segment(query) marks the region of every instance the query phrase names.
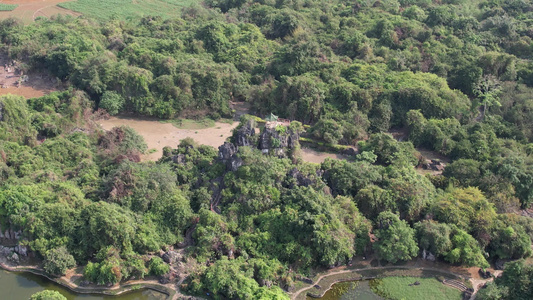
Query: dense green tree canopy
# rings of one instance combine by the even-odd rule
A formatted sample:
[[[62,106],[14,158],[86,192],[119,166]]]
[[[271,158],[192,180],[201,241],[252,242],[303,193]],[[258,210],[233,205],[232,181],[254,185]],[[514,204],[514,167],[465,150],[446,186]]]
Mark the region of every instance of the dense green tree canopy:
[[[66,298],[58,292],[56,291],[49,290],[45,290],[34,294],[30,297],[30,300],[65,300]]]
[[[431,1],[423,0],[379,1],[274,1],[208,0],[172,15],[91,20],[88,16],[39,18],[27,26],[11,18],[0,21],[1,50],[7,62],[15,59],[18,71],[56,82],[64,90],[31,99],[10,95],[0,96],[0,225],[2,233],[11,228],[51,274],[60,275],[75,264],[83,266],[85,279],[101,285],[152,275],[172,277],[171,266],[158,256],[160,252],[177,251],[190,272],[181,287],[193,293],[213,293],[215,298],[285,299],[297,280],[320,269],[347,264],[356,255],[372,255],[391,263],[413,259],[424,250],[451,264],[484,267],[498,259],[518,259],[532,256],[533,221],[522,211],[533,204],[533,83],[532,2],[528,0]],[[163,118],[233,118],[234,102],[245,102],[256,117],[244,117],[224,154],[188,139],[178,141],[156,162],[141,161],[148,147],[141,136],[127,126],[104,131],[94,124],[96,116],[123,114]],[[271,113],[293,121],[288,129],[282,126],[275,128],[278,135],[300,134],[308,141],[332,149],[345,149],[346,159],[327,159],[320,164],[306,163],[301,156],[296,135],[293,148],[263,154],[259,149],[257,134],[236,146],[245,125],[264,134],[262,117]],[[530,267],[522,262],[510,263],[501,278],[480,293],[480,299],[528,299]]]
[[[398,216],[390,212],[385,211],[380,214],[377,219],[377,223],[376,238],[378,239],[374,246],[379,257],[387,261],[394,263],[398,261],[406,261],[417,255],[419,249],[416,243],[414,233],[414,229],[410,228],[406,221],[400,220]]]

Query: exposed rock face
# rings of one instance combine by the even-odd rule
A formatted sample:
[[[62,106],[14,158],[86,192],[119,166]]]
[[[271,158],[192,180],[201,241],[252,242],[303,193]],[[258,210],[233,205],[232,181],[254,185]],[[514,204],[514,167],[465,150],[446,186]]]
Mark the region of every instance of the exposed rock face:
[[[312,284],[313,282],[314,281],[309,278],[303,277],[305,278],[301,278],[301,282],[302,281],[307,284]]]
[[[175,163],[180,164],[184,164],[186,161],[186,156],[183,154],[177,154],[179,155],[175,155],[172,157],[172,161]]]
[[[484,271],[484,270],[480,268],[478,271],[478,272],[483,279],[486,279],[491,278],[492,274],[491,272],[487,270],[488,271]]]
[[[3,234],[0,234],[0,237],[2,237],[6,239],[10,239],[17,240],[21,238],[22,233],[20,230],[16,232],[11,229],[7,229]]]
[[[298,133],[293,132],[289,130],[288,147],[292,149],[293,148],[299,145],[299,141],[300,137]]]
[[[260,279],[259,282],[258,282],[260,286],[265,286],[269,288],[273,285],[272,281],[264,279]]]
[[[262,150],[266,149],[287,148],[294,148],[298,143],[299,135],[286,128],[286,132],[282,133],[274,128],[265,128],[259,139],[259,143],[258,148]]]
[[[226,166],[227,170],[236,171],[243,163],[242,159],[236,155],[238,148],[237,146],[231,143],[225,142],[224,144],[219,147],[219,158],[222,162],[226,164]]]
[[[349,147],[351,148],[347,148],[342,151],[341,154],[349,156],[356,156],[358,153],[356,149]]]
[[[17,263],[17,265],[20,261],[20,260],[19,256],[15,253],[12,253],[11,255],[7,257],[9,261],[14,262],[12,263]]]
[[[161,276],[158,281],[159,281],[160,284],[166,284],[170,283],[171,280],[170,279],[168,275],[163,275],[165,276]]]
[[[9,247],[5,247],[0,245],[0,256],[2,256],[6,257],[10,256],[13,251],[13,248]]]
[[[494,265],[496,270],[503,270],[504,268],[505,263],[509,262],[511,260],[507,259],[497,259]]]
[[[309,178],[303,175],[297,168],[292,168],[294,169],[291,169],[287,175],[288,175],[289,179],[292,178],[295,180],[289,180],[292,182],[289,184],[289,188],[293,188],[296,186],[304,186],[306,187],[311,185],[315,182]]]
[[[173,264],[181,259],[181,255],[177,252],[172,250],[165,252],[161,257],[165,262],[169,264]]]
[[[241,158],[239,157],[234,156],[234,159],[230,160],[229,165],[228,165],[230,170],[233,171],[237,171],[237,170],[241,165],[242,167],[243,162]]]
[[[85,280],[84,280],[80,282],[79,286],[84,287],[89,285],[90,283],[89,281]]]
[[[0,256],[5,257],[10,261],[18,263],[20,260],[20,256],[24,257],[28,256],[28,248],[25,246],[18,245],[14,247],[5,247],[0,245]]]
[[[22,256],[27,256],[28,254],[28,250],[26,246],[17,245],[14,250],[17,253]]]
[[[220,159],[224,162],[231,159],[232,156],[238,151],[238,147],[231,143],[225,142],[223,145],[219,146],[219,159]]]
[[[429,170],[438,171],[442,172],[446,166],[445,164],[438,160],[433,160],[425,160],[424,164],[423,162],[422,164],[422,168],[425,169]]]
[[[252,138],[255,134],[255,129],[253,125],[253,121],[250,120],[243,126],[237,130],[234,137],[235,145],[238,146],[250,146],[252,145],[252,141],[251,136]]]
[[[426,260],[434,262],[436,258],[435,259],[435,255],[428,251],[427,251],[424,249],[422,253],[422,257],[425,261]]]

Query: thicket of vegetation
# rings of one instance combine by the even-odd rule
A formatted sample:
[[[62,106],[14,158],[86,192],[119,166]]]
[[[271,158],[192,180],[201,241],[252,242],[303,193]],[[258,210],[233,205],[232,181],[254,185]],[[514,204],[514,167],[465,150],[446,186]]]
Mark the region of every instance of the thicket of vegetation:
[[[208,7],[192,6],[175,18],[147,17],[133,21],[59,17],[24,26],[12,19],[0,22],[0,35],[5,53],[22,62],[23,70],[45,69],[72,86],[70,90],[27,101],[15,96],[0,97],[0,219],[3,225],[22,230],[32,250],[44,259],[49,272],[61,275],[73,260],[85,266],[85,277],[98,284],[115,283],[133,276],[160,275],[169,270],[162,261],[149,255],[169,245],[188,245],[187,256],[197,267],[183,286],[195,293],[209,291],[219,298],[252,299],[284,299],[299,274],[307,274],[317,268],[345,264],[355,255],[375,254],[381,259],[392,263],[417,257],[423,249],[452,264],[486,267],[496,259],[517,259],[531,256],[533,220],[518,213],[533,203],[533,119],[532,2],[527,0],[456,1],[374,1],[205,1]],[[310,125],[313,136],[328,143],[358,144],[360,152],[353,161],[327,160],[320,165],[264,154],[253,147],[239,147],[236,155],[243,165],[233,171],[220,161],[215,148],[183,142],[175,149],[167,149],[158,163],[139,162],[139,154],[147,149],[141,137],[129,128],[116,128],[108,132],[83,129],[92,109],[104,108],[111,113],[130,112],[167,118],[176,117],[231,116],[230,100],[249,101],[258,116],[271,112]],[[423,176],[415,170],[421,159],[415,147],[425,147],[453,159],[440,176]],[[397,142],[387,131],[402,128],[408,133],[407,141]],[[503,299],[513,299],[513,289],[498,291]]]
[[[527,264],[522,260],[508,263],[501,277],[497,278],[485,288],[478,293],[477,298],[481,300],[515,299],[520,300],[531,299],[533,296],[533,285],[532,281],[533,277],[533,266]]]
[[[167,18],[174,16],[180,12],[181,8],[199,2],[195,0],[145,0],[141,1],[121,0],[78,0],[59,3],[58,6],[81,13],[85,16],[97,19],[106,20],[111,18],[118,19],[131,19],[146,16],[161,16]]]
[[[30,300],[66,300],[66,298],[58,292],[57,291],[49,290],[45,290],[34,294],[30,297]]]

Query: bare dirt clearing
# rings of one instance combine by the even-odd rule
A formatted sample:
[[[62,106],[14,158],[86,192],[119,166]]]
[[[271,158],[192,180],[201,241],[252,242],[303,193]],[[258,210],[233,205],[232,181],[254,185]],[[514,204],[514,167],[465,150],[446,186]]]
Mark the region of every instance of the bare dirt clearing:
[[[56,90],[58,83],[55,79],[45,75],[36,73],[31,73],[27,75],[22,75],[17,69],[15,64],[4,56],[0,56],[0,95],[10,94],[24,96],[22,97],[29,98],[40,97]]]
[[[227,123],[216,122],[214,128],[198,129],[180,129],[169,123],[163,123],[156,119],[142,118],[116,117],[111,117],[110,119],[97,121],[103,129],[108,130],[118,126],[128,126],[132,128],[144,138],[148,146],[148,149],[156,149],[157,151],[149,154],[143,155],[142,159],[156,161],[162,156],[162,149],[166,146],[176,148],[180,141],[185,138],[189,137],[200,144],[212,146],[216,148],[224,143],[225,140],[232,135],[232,130],[238,125],[238,121],[231,124]]]
[[[142,156],[142,160],[149,160],[156,161],[161,157],[163,148],[167,146],[175,149],[182,139],[189,137],[200,144],[211,146],[217,148],[225,142],[227,138],[232,135],[232,130],[240,123],[236,122],[231,123],[219,122],[215,122],[214,127],[201,129],[180,129],[169,123],[162,122],[158,119],[120,116],[121,117],[112,117],[106,120],[99,120],[98,123],[104,130],[110,130],[114,127],[121,126],[128,126],[132,128],[144,138],[148,146],[148,150],[153,149],[157,151]],[[347,159],[348,157],[344,155],[317,151],[309,148],[302,148],[302,159],[307,162],[318,163],[322,163],[326,158],[339,159]]]
[[[211,128],[199,129],[180,129],[169,123],[163,123],[156,119],[145,118],[115,117],[111,117],[110,119],[97,121],[105,131],[118,126],[128,126],[132,128],[144,138],[148,146],[148,149],[155,149],[158,151],[144,155],[141,159],[156,161],[162,156],[162,149],[166,146],[176,148],[180,141],[185,138],[190,137],[199,144],[208,145],[217,148],[224,143],[228,137],[232,136],[232,131],[238,124],[238,122],[229,123],[215,122],[215,126]],[[322,163],[326,158],[341,159],[347,159],[345,155],[324,152],[320,152],[307,148],[302,148],[302,157],[305,162]]]
[[[339,159],[348,159],[349,157],[345,155],[332,153],[325,152],[321,152],[314,150],[310,148],[302,148],[301,150],[302,158],[304,161],[314,163],[320,163],[324,162],[326,158]]]
[[[0,19],[5,19],[11,17],[17,18],[22,20],[26,24],[33,22],[37,17],[50,17],[57,14],[65,14],[77,16],[82,14],[66,9],[57,6],[57,4],[64,2],[70,1],[72,0],[2,0],[0,3],[9,4],[15,4],[19,6],[12,11],[4,11],[0,12]]]

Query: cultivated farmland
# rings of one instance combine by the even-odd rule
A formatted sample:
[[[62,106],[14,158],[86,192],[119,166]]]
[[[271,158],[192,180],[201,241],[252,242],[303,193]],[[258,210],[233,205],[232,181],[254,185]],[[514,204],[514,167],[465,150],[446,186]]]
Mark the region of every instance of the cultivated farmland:
[[[127,18],[138,17],[149,15],[168,17],[178,15],[182,7],[185,7],[200,1],[196,0],[135,0],[76,0],[78,1],[66,2],[59,4],[60,7],[81,13],[89,17],[101,19],[107,19],[115,17],[123,19]]]
[[[50,17],[57,14],[80,15],[80,14],[57,6],[57,4],[69,0],[5,0],[0,2],[0,19],[5,19],[11,17],[21,19],[25,23],[30,23],[38,17]],[[5,8],[11,8],[8,10]]]
[[[14,4],[8,4],[0,3],[0,11],[11,11],[15,9],[18,5]]]

